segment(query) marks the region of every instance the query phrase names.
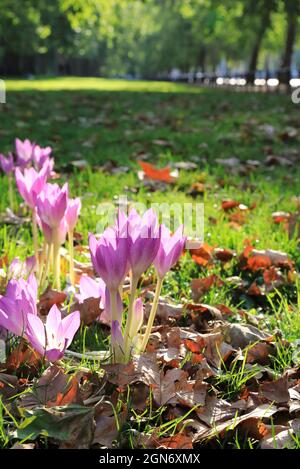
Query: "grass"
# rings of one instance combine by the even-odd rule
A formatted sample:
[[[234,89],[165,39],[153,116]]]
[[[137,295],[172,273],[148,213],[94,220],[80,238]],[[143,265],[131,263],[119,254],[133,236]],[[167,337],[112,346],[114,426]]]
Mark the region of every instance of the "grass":
[[[72,195],[82,196],[83,208],[78,228],[83,237],[82,243],[86,244],[89,231],[95,232],[99,217],[99,205],[104,202],[112,202],[117,195],[125,194],[129,200],[148,204],[169,201],[182,203],[195,201],[189,194],[192,183],[201,182],[205,187],[204,195],[197,195],[196,202],[203,202],[205,207],[204,240],[211,245],[242,252],[245,240],[250,239],[257,249],[274,249],[286,252],[299,268],[300,262],[299,241],[296,236],[290,238],[281,224],[277,225],[272,222],[272,211],[296,211],[297,205],[295,198],[299,193],[299,167],[260,167],[252,173],[242,176],[217,164],[215,159],[237,157],[242,161],[251,160],[263,161],[268,153],[283,156],[298,150],[299,141],[282,137],[287,127],[299,128],[300,107],[292,104],[288,95],[244,93],[219,89],[205,89],[182,84],[111,80],[91,78],[57,78],[55,79],[7,80],[7,103],[0,106],[2,116],[0,130],[1,152],[5,154],[12,149],[14,138],[29,138],[41,144],[53,146],[55,159],[61,182],[68,180]],[[285,292],[271,297],[264,310],[270,313],[259,322],[272,331],[281,330],[284,338],[294,341],[300,338],[299,294],[295,286]],[[191,301],[190,279],[217,273],[222,279],[237,274],[235,260],[224,267],[216,265],[209,272],[197,265],[187,255],[182,261],[180,270],[171,271],[162,292],[177,301]],[[193,161],[197,163],[197,170],[181,171],[177,183],[152,192],[137,179],[138,160],[146,154],[149,161],[160,167],[180,161]],[[0,259],[7,255],[9,262],[17,255],[23,258],[32,253],[32,240],[29,223],[18,227],[0,224]],[[236,299],[234,290],[226,286],[213,288],[201,298],[201,302],[211,304],[225,303],[236,311],[242,306],[256,317],[261,318],[262,310],[249,296]],[[219,380],[226,398],[236,396],[255,371],[246,370],[243,366],[224,371]],[[247,216],[246,224],[233,228],[220,207],[224,198],[232,198],[249,206],[256,204]],[[101,349],[106,340],[97,324],[88,330],[83,329],[73,344],[73,350],[82,350],[83,345],[90,350]],[[279,349],[275,370],[282,372],[291,362],[291,352]],[[136,416],[136,424],[139,428],[148,418],[150,432],[151,420],[160,420],[162,410],[152,411],[148,409],[145,415]],[[0,212],[4,211],[8,203],[6,177],[0,176]],[[110,174],[98,168],[109,161],[124,167],[124,173]],[[8,444],[2,430],[5,420],[5,408],[0,404],[0,441],[3,446]],[[76,160],[85,160],[90,164],[80,171],[70,163]],[[267,125],[274,127],[275,136],[270,137],[262,128]],[[15,208],[20,209],[20,198],[16,195]],[[97,368],[96,364],[86,361],[83,365]]]

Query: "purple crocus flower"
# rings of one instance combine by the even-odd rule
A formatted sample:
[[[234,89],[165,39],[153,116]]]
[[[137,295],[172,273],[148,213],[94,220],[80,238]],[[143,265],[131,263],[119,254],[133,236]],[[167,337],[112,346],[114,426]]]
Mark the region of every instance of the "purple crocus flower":
[[[56,228],[60,225],[63,218],[64,218],[67,207],[68,193],[68,186],[67,182],[61,189],[58,184],[52,184],[46,183],[37,198],[37,210],[40,220],[51,228]]]
[[[2,169],[5,174],[9,174],[13,172],[14,168],[14,162],[12,153],[9,153],[7,157],[6,157],[2,154],[0,154],[0,165]]]
[[[33,316],[37,316],[37,282],[35,276],[31,274],[26,282],[24,279],[15,280],[15,279],[9,281],[5,295],[0,298],[0,325],[17,336],[26,336],[28,315]]]
[[[112,320],[111,331],[111,341],[112,349],[114,356],[114,361],[115,363],[120,362],[122,362],[124,355],[125,347],[124,338],[121,329],[120,322],[116,320]]]
[[[16,152],[17,156],[17,165],[21,167],[21,168],[25,168],[27,166],[31,163],[32,159],[34,144],[28,139],[24,139],[26,140],[22,141],[18,138],[16,138],[15,143]]]
[[[34,165],[38,171],[39,170],[43,167],[43,166],[46,161],[48,161],[52,152],[52,148],[50,146],[43,148],[36,144],[36,145],[33,146],[32,153],[32,158]]]
[[[155,213],[152,209],[148,209],[142,217],[139,216],[135,210],[131,210],[128,219],[129,249],[129,262],[133,278],[139,278],[143,272],[144,272],[149,268],[157,254],[160,244],[160,229],[158,226],[158,221]]]
[[[35,209],[37,201],[38,196],[46,184],[48,167],[44,166],[40,172],[38,172],[33,168],[25,168],[23,173],[18,167],[15,173],[17,186],[20,193],[22,197],[27,204],[31,209]]]
[[[74,199],[68,199],[67,207],[65,215],[67,224],[68,226],[68,230],[69,232],[73,232],[77,222],[81,208],[81,202],[80,198],[76,198]]]
[[[172,237],[170,231],[165,225],[161,225],[161,241],[159,249],[156,257],[153,263],[157,271],[159,277],[163,278],[166,274],[176,263],[181,255],[187,238],[183,236],[183,228],[181,225],[175,232]]]
[[[78,310],[68,315],[63,319],[59,310],[56,305],[53,305],[48,314],[45,325],[39,317],[31,314],[28,315],[28,322],[26,335],[28,340],[36,351],[47,358],[49,361],[54,362],[62,358],[65,351],[71,343],[75,334],[80,326],[80,314]]]
[[[86,274],[83,274],[80,279],[79,286],[79,294],[76,295],[76,298],[79,303],[83,303],[83,301],[89,298],[99,298],[101,301],[101,308],[104,306],[105,292],[106,287],[104,282],[101,278],[97,280],[90,277]]]
[[[93,234],[89,234],[89,246],[93,265],[95,270],[104,281],[109,290],[117,291],[126,274],[127,260],[128,242],[126,238],[120,237],[116,231],[110,228],[107,228],[102,235],[98,242]]]
[[[123,305],[122,300],[119,291],[113,291],[115,290],[110,291],[107,287],[105,288],[104,303],[105,306],[104,315],[102,313],[102,317],[103,321],[107,322],[111,325],[113,319],[118,320],[121,324],[122,320]],[[113,312],[112,308],[112,304],[113,300],[115,304],[115,309]]]
[[[8,271],[8,277],[11,278],[27,277],[33,272],[36,265],[36,261],[35,256],[31,256],[26,258],[25,262],[23,262],[17,257],[13,259],[9,266]]]

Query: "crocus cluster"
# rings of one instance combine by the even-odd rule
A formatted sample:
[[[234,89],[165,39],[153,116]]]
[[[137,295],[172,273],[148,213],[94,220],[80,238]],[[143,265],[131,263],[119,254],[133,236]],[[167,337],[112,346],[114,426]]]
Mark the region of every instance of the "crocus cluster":
[[[9,178],[10,201],[12,198],[11,175],[15,173],[16,184],[20,194],[31,212],[32,220],[32,229],[35,258],[35,268],[38,273],[38,281],[43,284],[52,268],[55,286],[60,287],[60,247],[65,241],[68,234],[70,256],[70,283],[75,284],[74,269],[73,235],[81,207],[80,199],[70,199],[68,195],[68,185],[66,184],[61,188],[56,184],[50,184],[48,180],[53,170],[54,161],[51,157],[52,147],[43,148],[27,139],[23,141],[17,138],[15,142],[16,160],[11,152],[7,158],[0,154],[0,165]],[[44,234],[44,245],[40,256],[38,226]]]
[[[13,210],[13,194],[12,177],[16,169],[22,170],[31,167],[39,171],[43,168],[44,164],[47,162],[49,174],[51,173],[54,164],[54,160],[50,158],[53,149],[50,146],[43,148],[27,139],[23,141],[17,138],[15,139],[15,158],[13,152],[9,152],[7,157],[0,153],[0,168],[8,176],[9,196],[9,202],[11,210]]]
[[[0,297],[0,330],[5,330],[17,336],[25,338],[37,352],[48,360],[54,362],[62,358],[66,349],[70,344],[74,336],[80,325],[80,313],[76,311],[68,315],[62,319],[61,314],[55,304],[48,314],[45,325],[37,314],[37,282],[34,274],[30,274],[26,281],[22,278],[9,280],[5,295]]]
[[[43,232],[45,240],[45,246],[43,251],[45,262],[45,268],[43,277],[47,276],[51,258],[53,262],[54,285],[60,289],[60,251],[61,245],[65,242],[67,234],[69,234],[70,256],[70,277],[73,284],[74,284],[73,244],[73,232],[76,225],[81,207],[81,202],[79,198],[74,199],[70,199],[68,195],[68,184],[66,183],[62,188],[57,184],[52,184],[46,183],[37,198],[37,206],[38,222],[40,227]]]
[[[92,261],[95,270],[105,284],[105,312],[110,317],[112,359],[116,362],[128,362],[132,353],[144,351],[150,335],[154,320],[163,281],[166,274],[175,264],[178,260],[184,247],[185,239],[182,226],[172,235],[164,225],[159,225],[157,217],[154,211],[150,209],[141,217],[133,208],[127,217],[123,212],[119,211],[114,227],[107,228],[99,239],[90,233],[89,244]],[[147,325],[143,335],[141,331],[143,323],[143,307],[142,300],[136,297],[137,288],[140,277],[153,264],[157,273],[157,285],[155,295]],[[126,323],[123,331],[123,308],[121,296],[124,279],[129,273],[131,284]]]

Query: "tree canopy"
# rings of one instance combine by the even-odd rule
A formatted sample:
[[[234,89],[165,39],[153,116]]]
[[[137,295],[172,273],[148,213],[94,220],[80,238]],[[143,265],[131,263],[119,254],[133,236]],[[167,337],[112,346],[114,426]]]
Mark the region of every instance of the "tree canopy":
[[[19,0],[0,0],[1,13],[0,22],[0,73],[5,74],[83,74],[116,76],[125,75],[148,77],[164,76],[173,69],[179,69],[185,72],[212,71],[222,62],[232,69],[247,70],[253,80],[256,69],[262,67],[281,68],[290,70],[292,66],[299,67],[300,60],[296,53],[299,24],[300,0],[105,0],[22,0],[22,9]]]

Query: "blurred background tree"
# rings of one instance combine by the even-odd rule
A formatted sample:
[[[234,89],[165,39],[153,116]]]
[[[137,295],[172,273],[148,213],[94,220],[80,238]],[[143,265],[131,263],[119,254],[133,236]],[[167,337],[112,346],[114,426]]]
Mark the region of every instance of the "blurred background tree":
[[[283,83],[289,83],[293,69],[298,67],[297,58],[300,0],[108,0],[21,0],[0,0],[0,75],[14,75],[18,76],[71,74],[78,75],[130,76],[135,77],[154,78],[167,77],[174,69],[193,74],[200,72],[217,72],[224,74],[229,71],[245,71],[249,83],[254,81],[257,70],[262,69],[268,71],[280,68],[279,77]]]

